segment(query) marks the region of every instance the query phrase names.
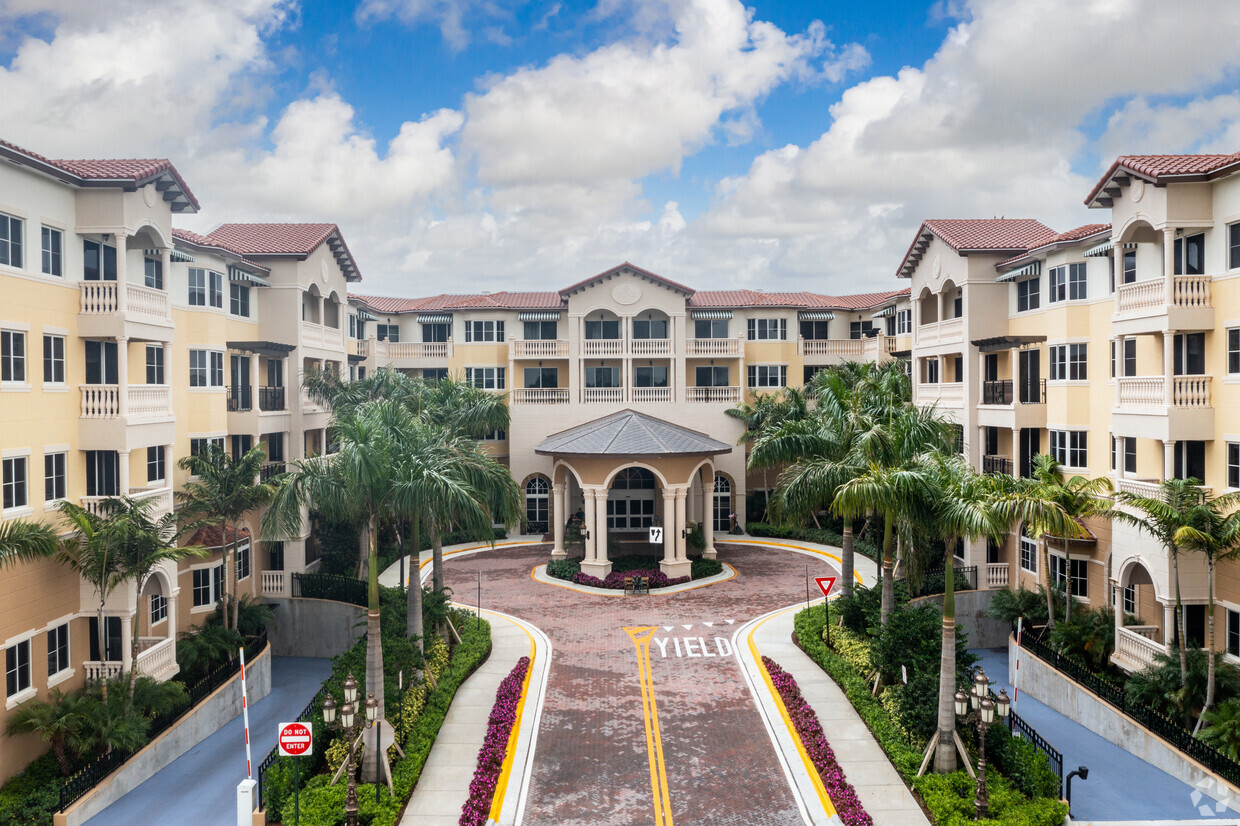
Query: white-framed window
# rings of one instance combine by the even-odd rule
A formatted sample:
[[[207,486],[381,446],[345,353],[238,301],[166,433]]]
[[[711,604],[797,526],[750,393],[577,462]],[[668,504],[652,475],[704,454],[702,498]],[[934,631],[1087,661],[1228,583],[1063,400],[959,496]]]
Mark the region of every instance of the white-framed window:
[[[63,452],[44,453],[45,477],[45,502],[49,503],[65,499],[67,494],[67,479],[66,466],[67,454]]]
[[[1122,609],[1125,614],[1136,615],[1136,598],[1135,585],[1129,584],[1122,589]]]
[[[47,663],[49,678],[66,670],[70,667],[69,627],[66,622],[49,630],[47,634],[47,650],[48,654]]]
[[[147,479],[148,483],[166,480],[166,456],[164,446],[161,445],[157,446],[149,446],[147,449]]]
[[[1183,275],[1204,274],[1204,264],[1205,238],[1204,232],[1189,236],[1175,239],[1173,251],[1174,259],[1174,275]]]
[[[11,330],[0,330],[0,380],[7,383],[22,384],[26,383],[26,332]]]
[[[221,585],[223,573],[223,567],[222,563],[213,567],[194,569],[192,573],[192,604],[194,608],[214,606],[222,592]]]
[[[153,625],[167,619],[167,598],[161,594],[152,594],[150,598],[150,624]]]
[[[633,319],[632,324],[633,339],[649,340],[653,339],[664,340],[668,338],[668,331],[669,321],[665,319]]]
[[[589,366],[584,369],[586,388],[621,388],[621,381],[620,368],[613,366]]]
[[[190,350],[190,387],[224,387],[224,354],[218,351],[196,350]]]
[[[236,556],[236,579],[239,581],[246,579],[251,575],[251,545],[248,541],[238,546]]]
[[[42,273],[59,277],[63,277],[63,234],[61,230],[44,225],[41,229],[41,255]]]
[[[466,383],[482,389],[495,390],[502,390],[505,386],[505,368],[499,367],[466,367]]]
[[[144,258],[144,284],[149,288],[163,290],[164,283],[163,278],[163,269],[162,260],[153,258]]]
[[[912,334],[912,314],[911,309],[897,310],[896,317],[896,335]]]
[[[1053,345],[1049,347],[1050,371],[1050,380],[1055,381],[1087,381],[1087,343]]]
[[[31,654],[30,640],[26,639],[5,648],[6,696],[11,700],[18,694],[31,688],[32,681]]]
[[[43,334],[43,384],[50,384],[63,385],[65,381],[65,337],[60,335]]]
[[[1227,372],[1231,375],[1235,375],[1240,374],[1240,328],[1228,328],[1226,332],[1227,336]]]
[[[1226,444],[1226,453],[1227,487],[1235,489],[1240,488],[1240,443],[1230,442]]]
[[[787,365],[748,365],[747,370],[748,385],[752,388],[782,388],[786,386],[787,374]]]
[[[1023,312],[1040,309],[1040,276],[1022,281],[1016,283],[1017,298],[1017,312]]]
[[[1070,594],[1075,597],[1087,597],[1088,593],[1087,559],[1075,559],[1067,560],[1063,557],[1055,554],[1050,554],[1050,571],[1052,583],[1056,584],[1062,587],[1070,587]]]
[[[213,444],[223,451],[225,442],[224,437],[199,437],[190,439],[190,452],[191,456],[196,456],[204,453],[209,445]]]
[[[223,309],[223,277],[221,273],[197,268],[189,268],[189,306],[208,306]]]
[[[729,337],[729,321],[726,319],[694,319],[694,337],[698,339],[724,339]]]
[[[23,220],[0,212],[0,263],[19,269],[23,267]]]
[[[484,321],[465,321],[465,339],[466,343],[495,342],[502,342],[504,338],[504,320],[488,320]]]
[[[850,334],[850,339],[857,340],[855,339],[868,338],[875,334],[875,328],[872,320],[867,319],[865,320],[851,321],[849,326]]]
[[[1020,535],[1019,560],[1020,568],[1025,571],[1037,574],[1038,570],[1037,565],[1037,543],[1022,530]]]
[[[1228,232],[1228,268],[1233,269],[1240,268],[1240,222],[1228,224],[1227,230]]]
[[[29,507],[28,457],[24,456],[4,458],[0,462],[2,497],[2,505],[4,510]]]
[[[1049,270],[1049,303],[1055,303],[1067,300],[1079,300],[1087,298],[1086,264],[1082,262],[1058,266]]]
[[[747,322],[748,340],[786,340],[786,319],[780,318],[750,318]]]
[[[1065,430],[1049,430],[1050,455],[1063,465],[1074,468],[1087,468],[1087,431]]]
[[[400,342],[399,333],[399,327],[395,324],[388,324],[376,323],[376,339],[379,341],[387,341],[395,343]]]
[[[695,386],[702,387],[728,387],[730,382],[729,367],[725,365],[703,366],[695,366]]]
[[[243,284],[235,283],[230,283],[229,289],[230,295],[230,314],[235,316],[246,317],[250,317],[250,287]]]
[[[157,344],[148,344],[145,349],[146,363],[146,384],[151,385],[161,385],[165,384],[164,373],[164,350],[162,346]]]

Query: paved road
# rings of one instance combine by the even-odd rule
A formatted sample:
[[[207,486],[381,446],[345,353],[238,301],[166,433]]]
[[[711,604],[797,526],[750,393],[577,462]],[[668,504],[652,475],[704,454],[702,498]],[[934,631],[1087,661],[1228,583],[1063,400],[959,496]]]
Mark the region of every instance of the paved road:
[[[1194,800],[1194,788],[1069,719],[1023,691],[1019,696],[1018,711],[1051,745],[1062,752],[1065,774],[1083,764],[1090,769],[1088,781],[1073,780],[1072,814],[1076,821],[1138,821],[1233,818],[1238,813],[1214,807],[1209,799]],[[972,650],[982,658],[981,665],[997,691],[1001,686],[1009,689],[1007,648]],[[1204,814],[1197,807],[1203,805],[1207,808]]]
[[[196,826],[234,823],[236,816],[236,786],[245,776],[243,717],[239,716],[88,822],[91,826],[154,823],[170,826]],[[253,759],[256,765],[275,744],[277,724],[299,713],[317,691],[330,672],[330,659],[274,657],[272,661],[272,692],[251,706],[250,715]]]

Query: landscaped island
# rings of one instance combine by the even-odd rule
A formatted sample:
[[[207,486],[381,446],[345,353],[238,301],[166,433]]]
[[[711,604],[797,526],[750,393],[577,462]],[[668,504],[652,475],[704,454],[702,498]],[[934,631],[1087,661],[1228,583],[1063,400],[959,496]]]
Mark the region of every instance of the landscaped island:
[[[580,572],[580,560],[554,560],[546,566],[547,574],[552,577],[591,587],[618,590],[624,590],[626,578],[646,577],[650,588],[663,588],[717,575],[723,571],[722,563],[716,560],[692,559],[691,577],[668,578],[658,567],[658,558],[650,556],[631,555],[611,558],[613,570],[606,578],[602,579]]]

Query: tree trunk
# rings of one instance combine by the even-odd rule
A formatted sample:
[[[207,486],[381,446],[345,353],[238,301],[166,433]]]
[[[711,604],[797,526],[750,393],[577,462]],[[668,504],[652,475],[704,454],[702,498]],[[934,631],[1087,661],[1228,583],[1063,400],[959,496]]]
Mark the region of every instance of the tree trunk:
[[[230,545],[225,539],[225,532],[229,523],[225,520],[221,525],[221,540],[223,551],[223,564],[224,570],[221,578],[222,590],[221,598],[223,607],[222,618],[224,627],[229,629],[229,606],[228,599],[230,592]]]
[[[442,539],[438,524],[432,520],[429,525],[433,559],[433,588],[435,592],[442,592],[444,587],[443,568],[443,550]]]
[[[104,665],[108,660],[106,645],[105,615],[104,615],[106,599],[103,595],[103,591],[100,589],[101,598],[98,609],[97,620],[98,652],[100,656],[101,674],[105,673]]]
[[[945,578],[942,617],[942,638],[939,685],[938,722],[938,741],[935,748],[934,772],[944,774],[954,772],[957,766],[954,738],[955,714],[954,708],[956,687],[956,640],[954,594],[954,565],[953,554],[948,543],[945,555]]]
[[[1071,622],[1072,592],[1071,559],[1070,552],[1070,540],[1065,537],[1064,545],[1065,553],[1065,622]]]
[[[414,647],[420,656],[424,654],[423,639],[424,635],[422,601],[422,591],[420,577],[419,552],[420,541],[417,518],[411,524],[410,543],[413,548],[409,563],[410,570],[409,585],[406,595],[407,609],[407,634],[413,641]],[[420,680],[422,676],[421,669],[417,669],[415,677]]]
[[[1048,616],[1048,628],[1053,628],[1055,624],[1053,598],[1053,591],[1050,570],[1048,544],[1044,533],[1039,539],[1039,547],[1042,567],[1044,572],[1046,582],[1045,589],[1047,602]]]
[[[1208,556],[1208,608],[1207,625],[1208,645],[1206,653],[1207,657],[1207,683],[1205,703],[1202,710],[1202,714],[1213,707],[1215,690],[1215,619],[1214,590],[1215,562],[1213,556]]]
[[[131,651],[129,669],[128,706],[131,710],[136,689],[138,648],[139,642],[139,615],[141,603],[141,596],[140,591],[135,597],[135,609],[132,622],[131,641]],[[140,589],[141,583],[136,581],[135,588]]]
[[[1185,686],[1187,679],[1186,627],[1181,598],[1180,580],[1178,569],[1178,548],[1173,545],[1170,549],[1175,587],[1176,603],[1175,613],[1176,635],[1178,642],[1178,648],[1181,676],[1181,687]]]
[[[892,530],[891,519],[885,516],[884,523],[882,578],[881,613],[880,621],[882,626],[886,625],[889,617],[894,609],[894,562],[892,554]]]
[[[842,564],[840,592],[845,597],[852,595],[854,578],[854,548],[853,523],[851,519],[844,519],[843,523],[842,540]]]
[[[366,689],[373,694],[378,703],[378,719],[384,719],[384,675],[381,636],[377,552],[377,540],[376,519],[372,514],[366,526],[369,566],[368,599],[366,682]]]
[[[232,628],[240,634],[239,623],[239,578],[234,588],[234,598],[232,608]],[[238,546],[239,542],[238,531],[238,520],[233,520],[233,554],[234,563],[232,569],[232,575],[236,576],[237,572],[236,563],[238,556]],[[253,556],[253,542],[251,537],[251,549],[250,547],[251,561]]]
[[[769,517],[769,501],[770,489],[768,479],[768,469],[764,467],[763,472],[764,500],[762,519],[765,523]]]

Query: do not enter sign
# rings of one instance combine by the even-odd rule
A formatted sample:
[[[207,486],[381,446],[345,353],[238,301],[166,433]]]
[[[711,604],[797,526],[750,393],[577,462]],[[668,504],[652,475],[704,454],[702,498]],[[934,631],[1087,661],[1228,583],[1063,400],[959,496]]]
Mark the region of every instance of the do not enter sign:
[[[278,745],[279,755],[291,757],[306,756],[312,754],[312,727],[310,723],[297,722],[279,723],[278,736]]]

